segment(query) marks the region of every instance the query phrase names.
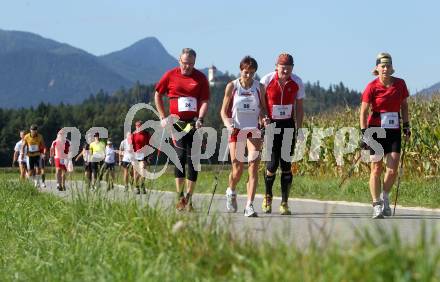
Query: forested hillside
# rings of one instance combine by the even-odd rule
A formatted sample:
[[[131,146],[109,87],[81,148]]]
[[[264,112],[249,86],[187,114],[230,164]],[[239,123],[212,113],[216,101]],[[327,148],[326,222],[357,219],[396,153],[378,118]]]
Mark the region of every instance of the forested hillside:
[[[56,132],[61,128],[67,126],[77,127],[80,131],[83,139],[87,130],[92,127],[104,127],[108,129],[110,137],[118,144],[123,138],[123,125],[126,114],[131,106],[137,103],[153,103],[154,85],[147,86],[137,83],[133,88],[117,90],[113,95],[101,91],[91,96],[79,105],[53,105],[42,103],[36,107],[16,109],[0,109],[0,166],[6,166],[10,165],[13,147],[18,140],[19,130],[23,129],[27,130],[32,123],[39,124],[39,132],[43,134],[47,146],[56,136]],[[343,107],[353,107],[359,105],[359,93],[349,90],[342,84],[325,89],[318,84],[305,83],[306,93],[305,105],[306,119],[322,110],[328,112],[333,109]],[[211,89],[211,95],[209,109],[206,119],[206,125],[219,129],[223,126],[219,115],[224,93],[224,85],[219,85]],[[144,120],[153,118],[152,114],[142,110],[136,117]]]

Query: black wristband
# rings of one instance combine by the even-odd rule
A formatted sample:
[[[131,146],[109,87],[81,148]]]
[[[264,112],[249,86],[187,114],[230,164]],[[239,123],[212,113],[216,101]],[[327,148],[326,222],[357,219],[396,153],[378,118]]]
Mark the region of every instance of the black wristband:
[[[403,124],[403,128],[409,128],[410,126],[409,122],[404,122]]]

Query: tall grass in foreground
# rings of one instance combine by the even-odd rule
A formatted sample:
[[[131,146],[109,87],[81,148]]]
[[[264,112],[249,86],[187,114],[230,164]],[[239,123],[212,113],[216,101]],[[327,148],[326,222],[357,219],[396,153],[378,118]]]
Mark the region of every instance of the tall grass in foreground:
[[[77,281],[254,281],[434,281],[440,276],[440,250],[435,242],[435,235],[431,239],[423,233],[418,243],[411,245],[404,244],[396,233],[381,237],[375,236],[367,232],[360,232],[357,241],[340,245],[332,243],[321,245],[312,243],[307,249],[301,250],[292,245],[240,240],[236,238],[214,218],[207,218],[201,215],[184,215],[146,207],[140,207],[135,201],[114,202],[98,197],[78,197],[67,202],[48,194],[39,193],[33,187],[2,179],[0,185],[0,281],[16,280]]]

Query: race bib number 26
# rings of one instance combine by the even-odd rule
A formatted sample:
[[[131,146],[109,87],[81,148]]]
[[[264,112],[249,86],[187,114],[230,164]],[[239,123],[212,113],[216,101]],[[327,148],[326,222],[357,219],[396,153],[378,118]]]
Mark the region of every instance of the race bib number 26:
[[[193,97],[179,97],[178,100],[178,111],[181,112],[187,111],[196,112],[197,110],[197,99]]]

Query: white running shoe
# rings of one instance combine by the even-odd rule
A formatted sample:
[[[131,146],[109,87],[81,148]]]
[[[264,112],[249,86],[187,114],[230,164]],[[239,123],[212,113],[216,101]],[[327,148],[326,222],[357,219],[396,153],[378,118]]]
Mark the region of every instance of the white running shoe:
[[[233,213],[237,212],[238,207],[237,204],[237,196],[234,190],[233,192],[232,189],[228,188],[226,191],[226,208],[228,212],[233,212]]]
[[[46,188],[46,184],[43,182],[42,182],[40,187],[42,188]]]
[[[391,208],[389,203],[389,199],[384,199],[383,202],[383,207],[382,214],[385,216],[390,216],[392,215]]]
[[[251,204],[247,206],[244,211],[244,216],[247,217],[258,217],[258,216],[254,209],[253,204]]]
[[[383,219],[384,217],[382,210],[382,205],[380,204],[376,204],[373,208],[373,214],[372,218],[375,219]]]

